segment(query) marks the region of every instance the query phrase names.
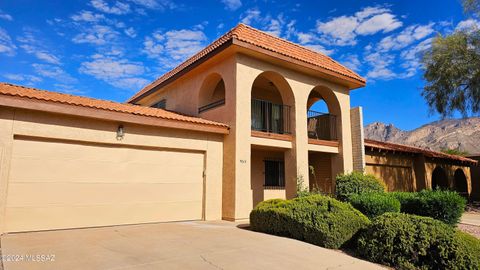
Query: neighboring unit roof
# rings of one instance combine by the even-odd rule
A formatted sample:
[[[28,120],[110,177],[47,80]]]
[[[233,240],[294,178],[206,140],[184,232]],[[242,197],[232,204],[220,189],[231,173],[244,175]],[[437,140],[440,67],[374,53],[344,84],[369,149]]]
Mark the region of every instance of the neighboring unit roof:
[[[368,147],[385,150],[402,152],[409,153],[422,154],[427,157],[455,160],[464,162],[473,163],[478,163],[475,160],[461,156],[453,155],[422,148],[411,146],[406,145],[387,142],[377,141],[375,140],[365,139],[364,142],[365,147]]]
[[[366,80],[350,69],[340,64],[331,58],[321,53],[309,49],[281,38],[274,36],[244,24],[240,24],[235,27],[202,50],[172,70],[166,73],[145,87],[129,99],[128,102],[134,101],[138,98],[169,79],[180,72],[211,53],[216,49],[230,41],[235,40],[247,43],[256,47],[270,51],[287,57],[291,59],[300,61],[334,73],[355,80],[359,85],[365,86]]]
[[[158,119],[178,121],[181,122],[206,126],[218,127],[222,129],[228,130],[228,125],[200,118],[183,115],[161,109],[129,104],[120,103],[116,102],[72,95],[42,90],[0,82],[0,96],[4,96],[14,97],[36,102],[61,104],[68,105],[72,107],[80,107],[93,109],[97,111],[107,111]],[[0,105],[8,106],[10,105],[8,100],[4,98],[0,98]],[[64,112],[68,115],[68,110]]]

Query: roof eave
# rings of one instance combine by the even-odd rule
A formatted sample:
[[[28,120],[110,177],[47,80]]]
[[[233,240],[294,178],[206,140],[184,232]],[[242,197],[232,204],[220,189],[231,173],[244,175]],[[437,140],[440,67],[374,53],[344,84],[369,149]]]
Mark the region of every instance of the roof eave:
[[[123,123],[128,123],[151,126],[195,131],[222,134],[229,134],[229,129],[228,127],[205,124],[201,123],[183,122],[178,120],[138,115],[129,113],[105,110],[55,102],[47,101],[15,96],[1,95],[0,102],[0,106],[38,111],[40,111],[91,118],[100,120],[115,121]]]

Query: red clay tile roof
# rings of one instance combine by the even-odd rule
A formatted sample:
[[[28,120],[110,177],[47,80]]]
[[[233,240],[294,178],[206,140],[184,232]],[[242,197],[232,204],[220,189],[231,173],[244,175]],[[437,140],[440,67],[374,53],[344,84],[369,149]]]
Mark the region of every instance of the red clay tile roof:
[[[25,98],[40,101],[51,102],[96,109],[130,114],[149,117],[159,118],[169,120],[173,120],[191,123],[228,128],[228,125],[195,117],[187,116],[172,112],[156,108],[121,103],[110,101],[72,95],[42,90],[0,82],[0,95]]]
[[[172,70],[166,73],[145,87],[129,99],[127,102],[131,102],[160,84],[182,71],[224,44],[233,39],[241,41],[269,51],[283,55],[292,59],[298,60],[355,80],[360,84],[364,85],[367,81],[356,73],[327,56],[286,40],[271,35],[259,30],[243,24],[239,24],[228,32],[219,38],[202,50]]]
[[[427,157],[454,160],[466,162],[471,163],[478,163],[475,160],[461,156],[453,155],[422,148],[394,143],[377,141],[375,140],[365,139],[364,142],[365,147],[369,147],[378,149],[394,151],[403,152],[409,153],[422,154]]]

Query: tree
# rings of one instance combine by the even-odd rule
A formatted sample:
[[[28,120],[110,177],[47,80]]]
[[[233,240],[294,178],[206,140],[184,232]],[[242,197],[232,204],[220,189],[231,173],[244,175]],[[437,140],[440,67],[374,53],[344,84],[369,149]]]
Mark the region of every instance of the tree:
[[[464,0],[462,1],[463,3],[464,11],[467,13],[473,13],[480,14],[480,0]]]
[[[461,150],[457,148],[458,149],[453,149],[445,148],[440,151],[446,154],[461,156],[468,156],[469,154],[469,153],[465,151],[461,151]]]
[[[451,116],[456,110],[466,117],[470,113],[475,115],[480,113],[480,29],[474,26],[467,29],[459,29],[450,35],[446,36],[439,35],[433,39],[431,48],[425,51],[422,61],[425,67],[424,78],[426,81],[426,85],[423,90],[422,95],[426,100],[430,108],[437,111],[444,117]],[[480,13],[480,0],[464,0],[464,6],[466,11],[474,13]]]

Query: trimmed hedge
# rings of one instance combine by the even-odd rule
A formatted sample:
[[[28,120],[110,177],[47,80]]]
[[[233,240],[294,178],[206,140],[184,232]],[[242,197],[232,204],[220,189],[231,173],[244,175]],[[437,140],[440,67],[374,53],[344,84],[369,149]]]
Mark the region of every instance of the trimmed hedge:
[[[478,246],[478,240],[467,237],[463,233],[456,232],[454,228],[432,218],[398,213],[387,213],[375,219],[369,227],[361,233],[357,240],[357,253],[361,256],[371,261],[384,264],[401,269],[479,269],[478,253],[473,253]]]
[[[355,172],[350,173],[346,174],[341,174],[337,175],[336,179],[336,183],[335,192],[337,199],[344,201],[348,200],[350,196],[355,194],[368,193],[379,193],[384,192],[386,187],[385,184],[374,176],[369,174],[365,174],[361,172]]]
[[[360,211],[365,215],[370,218],[374,218],[383,214],[387,212],[400,212],[400,208],[401,206],[399,200],[398,200],[392,196],[390,196],[386,193],[364,193],[362,194],[356,194],[351,196],[349,200],[353,207]]]
[[[364,215],[347,203],[341,202],[329,197],[321,195],[314,195],[288,200],[275,199],[262,202],[250,213],[250,225],[253,230],[281,236],[285,236],[300,240],[324,247],[338,249],[348,241],[361,229],[366,227],[370,222]]]
[[[466,200],[457,193],[453,191],[437,190],[434,191],[430,190],[424,190],[415,193],[399,192],[393,192],[389,194],[399,200],[401,205],[401,212],[415,215],[431,217],[444,222],[450,225],[456,225],[459,221],[464,211],[466,204]]]

